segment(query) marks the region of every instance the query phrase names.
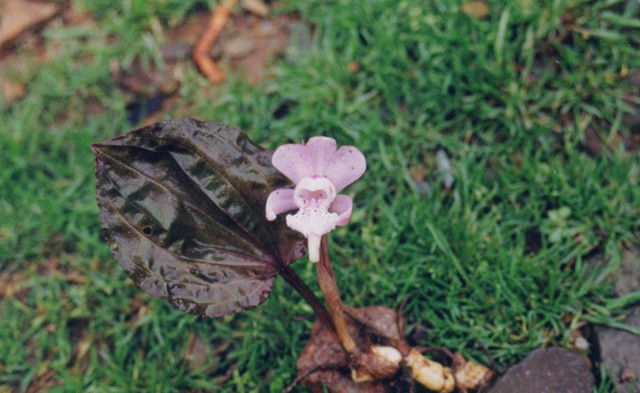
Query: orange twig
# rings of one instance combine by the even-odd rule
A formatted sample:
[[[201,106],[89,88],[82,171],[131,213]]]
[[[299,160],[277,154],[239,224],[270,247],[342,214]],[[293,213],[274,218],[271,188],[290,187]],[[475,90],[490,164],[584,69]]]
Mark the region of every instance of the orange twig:
[[[224,81],[226,75],[224,71],[216,65],[214,61],[209,57],[208,52],[230,18],[231,8],[236,4],[238,0],[223,0],[212,14],[208,24],[207,28],[195,45],[192,53],[194,61],[205,76],[214,84],[218,84]]]

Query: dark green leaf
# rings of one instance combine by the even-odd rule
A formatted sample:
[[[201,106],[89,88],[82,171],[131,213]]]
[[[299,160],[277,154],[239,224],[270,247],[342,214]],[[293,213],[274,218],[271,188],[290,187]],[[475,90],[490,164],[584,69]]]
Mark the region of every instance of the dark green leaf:
[[[273,223],[266,221],[264,207],[268,194],[275,188],[287,186],[287,181],[271,164],[271,152],[256,145],[239,129],[225,125],[182,119],[158,123],[93,146],[96,157],[97,196],[104,233],[115,257],[135,283],[147,293],[165,299],[182,311],[212,317],[221,316],[256,306],[265,300],[272,289],[274,277],[280,267],[300,258],[304,252],[304,241],[280,219]]]

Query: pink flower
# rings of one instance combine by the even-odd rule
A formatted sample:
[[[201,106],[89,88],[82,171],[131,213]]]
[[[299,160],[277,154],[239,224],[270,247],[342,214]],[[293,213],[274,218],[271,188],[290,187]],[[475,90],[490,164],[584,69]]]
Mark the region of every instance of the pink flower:
[[[286,222],[289,227],[302,233],[308,240],[309,259],[313,262],[318,262],[321,236],[331,231],[337,226],[343,226],[348,223],[352,210],[352,199],[345,195],[338,195],[338,192],[362,176],[366,168],[366,162],[363,154],[354,146],[344,146],[338,149],[334,139],[326,137],[312,137],[305,144],[286,144],[277,148],[272,157],[272,164],[296,185],[294,189],[277,189],[270,194],[266,203],[266,218],[273,221],[278,214],[292,210],[298,209],[297,213],[286,215]]]

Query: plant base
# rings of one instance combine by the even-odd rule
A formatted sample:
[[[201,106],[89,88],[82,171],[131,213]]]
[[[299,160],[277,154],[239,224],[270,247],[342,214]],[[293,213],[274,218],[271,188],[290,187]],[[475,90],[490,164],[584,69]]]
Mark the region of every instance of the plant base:
[[[444,393],[453,392],[457,386],[458,391],[467,392],[473,391],[485,385],[491,378],[493,373],[485,366],[464,360],[460,354],[454,354],[451,368],[425,358],[407,344],[402,331],[403,317],[394,310],[383,306],[372,306],[360,308],[345,307],[347,328],[359,348],[366,349],[376,345],[392,346],[402,353],[404,359],[396,374],[386,379],[361,382],[355,382],[353,377],[358,373],[353,370],[355,362],[354,356],[344,350],[335,332],[325,324],[318,322],[314,324],[310,340],[298,359],[296,365],[301,383],[313,392],[322,393],[326,387],[331,393],[390,393],[410,391],[415,382],[421,383],[431,390]],[[420,362],[416,362],[416,356],[420,356]]]

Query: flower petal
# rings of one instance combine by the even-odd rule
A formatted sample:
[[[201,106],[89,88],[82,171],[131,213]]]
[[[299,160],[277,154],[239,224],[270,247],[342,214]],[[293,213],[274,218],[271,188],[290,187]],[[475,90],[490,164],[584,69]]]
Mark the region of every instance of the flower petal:
[[[276,216],[281,213],[298,208],[297,207],[293,197],[294,193],[294,189],[277,189],[270,193],[267,200],[266,205],[266,218],[270,221],[275,220]]]
[[[337,151],[330,160],[326,170],[325,176],[331,180],[335,186],[337,191],[339,191],[361,177],[366,169],[366,161],[364,155],[356,148],[352,146],[344,146],[337,150]]]
[[[349,222],[352,211],[353,205],[352,199],[348,196],[344,195],[337,195],[330,207],[330,211],[338,214],[338,219],[336,223],[339,226],[345,226]]]
[[[272,157],[272,163],[276,169],[277,169],[292,181],[296,183],[303,178],[308,177],[312,177],[314,174],[313,165],[311,157],[306,146],[302,144],[285,144],[276,149]]]
[[[328,137],[319,136],[317,137],[313,137],[308,140],[306,144],[307,150],[311,159],[314,175],[324,176],[328,165],[332,157],[336,151],[337,145],[335,140]]]
[[[301,208],[294,214],[288,214],[286,217],[287,226],[301,233],[306,237],[312,234],[320,236],[332,231],[335,227],[339,216],[335,213],[329,212],[325,210],[317,209],[312,207],[310,208]]]

